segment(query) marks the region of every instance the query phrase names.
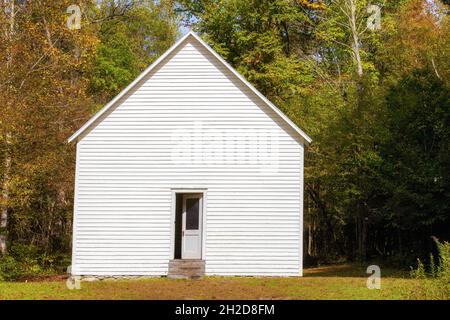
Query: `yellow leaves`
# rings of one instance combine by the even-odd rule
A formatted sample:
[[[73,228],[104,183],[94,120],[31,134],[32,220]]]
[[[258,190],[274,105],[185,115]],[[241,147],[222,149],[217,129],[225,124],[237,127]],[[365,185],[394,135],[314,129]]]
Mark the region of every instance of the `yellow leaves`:
[[[322,10],[326,9],[326,5],[321,1],[302,0],[293,0],[294,3],[308,9],[315,10]]]
[[[409,73],[411,70],[432,64],[433,59],[439,58],[444,62],[447,58],[443,52],[448,45],[448,39],[448,19],[446,16],[439,22],[436,16],[427,10],[421,1],[411,1],[399,12],[391,28],[388,41],[385,42],[384,53],[391,62],[393,66],[398,64],[398,69],[402,69],[405,73]]]

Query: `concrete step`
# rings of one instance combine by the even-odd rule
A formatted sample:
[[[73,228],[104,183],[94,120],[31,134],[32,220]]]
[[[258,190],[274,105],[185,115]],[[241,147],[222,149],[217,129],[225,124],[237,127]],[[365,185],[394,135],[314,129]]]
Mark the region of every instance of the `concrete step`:
[[[169,268],[168,277],[175,279],[193,279],[202,277],[205,273],[205,261],[196,259],[177,259],[169,261]]]
[[[182,272],[184,271],[189,272],[187,271],[196,272],[194,271],[204,272],[204,267],[169,267],[169,272]]]
[[[204,263],[189,263],[191,262],[185,263],[180,263],[176,262],[178,263],[171,263],[172,266],[181,267],[197,267],[204,266]]]

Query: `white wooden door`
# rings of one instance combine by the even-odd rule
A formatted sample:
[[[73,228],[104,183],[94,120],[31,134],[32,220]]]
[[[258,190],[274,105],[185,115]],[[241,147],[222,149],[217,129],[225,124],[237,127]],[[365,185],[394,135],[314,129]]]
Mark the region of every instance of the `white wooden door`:
[[[182,221],[182,259],[201,259],[202,229],[202,194],[183,194]]]

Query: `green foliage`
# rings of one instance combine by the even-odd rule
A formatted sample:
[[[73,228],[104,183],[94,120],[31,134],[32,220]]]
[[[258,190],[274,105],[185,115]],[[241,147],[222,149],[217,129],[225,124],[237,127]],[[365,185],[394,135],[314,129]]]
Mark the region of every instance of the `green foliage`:
[[[450,242],[444,242],[442,243],[435,239],[439,254],[438,262],[436,264],[433,255],[430,255],[430,262],[428,271],[420,259],[417,260],[417,268],[411,270],[411,276],[420,281],[418,287],[414,292],[414,294],[424,297],[426,299],[443,299],[450,300]]]
[[[319,10],[323,6],[312,1],[288,1],[284,0],[268,1],[261,1],[257,0],[247,1],[234,0],[228,1],[196,1],[189,0],[180,2],[182,11],[187,12],[189,16],[195,16],[196,20],[200,20],[196,25],[196,29],[205,34],[205,39],[248,80],[257,86],[259,90],[269,97],[274,99],[290,96],[298,93],[305,84],[309,83],[314,79],[308,63],[298,60],[294,54],[294,44],[298,41],[304,42],[311,35],[304,31],[306,26],[312,26],[307,11]]]
[[[448,174],[450,167],[450,157],[448,150],[450,139],[450,92],[447,86],[429,69],[415,71],[408,75],[397,84],[389,89],[386,98],[387,106],[385,123],[389,130],[390,136],[385,142],[380,153],[384,160],[382,170],[383,182],[382,186],[391,194],[385,204],[385,209],[392,212],[392,223],[396,226],[411,230],[447,220],[450,207],[450,203],[444,200],[450,198],[450,178]]]
[[[104,21],[100,26],[99,38],[100,43],[97,49],[90,76],[90,90],[92,94],[97,96],[97,100],[105,103],[127,85],[157,57],[163,53],[173,42],[177,33],[175,22],[165,1],[159,3],[150,0],[137,2],[124,15]],[[109,6],[101,7],[100,11],[108,10]]]
[[[14,244],[9,250],[7,255],[0,258],[0,280],[11,281],[17,280],[29,276],[44,275],[59,274],[63,273],[70,264],[70,259],[67,253],[59,253],[55,252],[50,254],[43,252],[42,248],[32,245]]]

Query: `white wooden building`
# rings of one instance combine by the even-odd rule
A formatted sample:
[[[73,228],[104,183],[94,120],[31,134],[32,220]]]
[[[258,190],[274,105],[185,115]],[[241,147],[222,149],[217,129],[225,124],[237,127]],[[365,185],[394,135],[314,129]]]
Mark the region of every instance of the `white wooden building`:
[[[303,190],[304,147],[312,140],[230,66],[197,35],[191,32],[180,40],[74,134],[68,140],[77,144],[73,239],[72,275],[112,276],[139,275],[168,275],[170,265],[174,274],[184,272],[183,266],[198,265],[200,274],[218,275],[302,276]]]

